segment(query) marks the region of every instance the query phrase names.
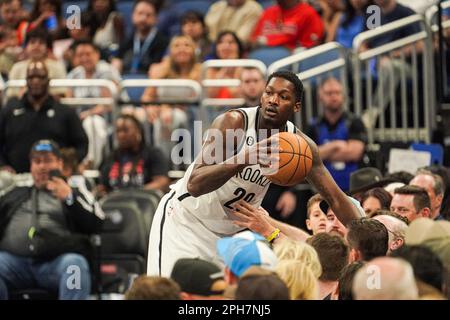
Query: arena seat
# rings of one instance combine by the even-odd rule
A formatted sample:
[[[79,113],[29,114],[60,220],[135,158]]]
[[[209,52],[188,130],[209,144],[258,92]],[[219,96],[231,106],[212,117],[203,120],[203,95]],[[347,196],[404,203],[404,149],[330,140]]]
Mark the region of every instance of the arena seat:
[[[262,61],[267,67],[269,66],[274,62],[281,59],[285,58],[291,55],[291,53],[287,48],[279,46],[275,47],[265,47],[256,49],[251,52],[250,53],[248,58],[250,59],[254,59]]]

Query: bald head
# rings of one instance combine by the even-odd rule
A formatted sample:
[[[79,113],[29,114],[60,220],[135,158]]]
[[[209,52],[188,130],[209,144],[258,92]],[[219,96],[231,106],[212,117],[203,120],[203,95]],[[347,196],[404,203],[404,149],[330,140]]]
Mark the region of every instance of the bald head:
[[[418,289],[415,280],[413,270],[410,264],[403,259],[387,257],[379,257],[369,262],[356,273],[353,284],[353,294],[356,300],[413,300],[418,299]]]
[[[388,254],[393,251],[399,248],[404,244],[405,238],[406,230],[408,226],[405,222],[392,216],[386,215],[376,215],[373,219],[377,220],[385,226],[388,231]]]

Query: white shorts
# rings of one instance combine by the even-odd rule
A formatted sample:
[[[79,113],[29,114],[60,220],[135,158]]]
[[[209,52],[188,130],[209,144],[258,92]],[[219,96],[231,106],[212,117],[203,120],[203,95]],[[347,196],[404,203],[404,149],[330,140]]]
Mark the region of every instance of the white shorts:
[[[147,270],[147,275],[156,275],[166,277],[170,277],[173,266],[178,259],[183,258],[199,258],[216,263],[219,267],[223,267],[223,263],[217,254],[216,247],[216,242],[220,237],[205,227],[200,220],[183,208],[175,195],[175,191],[172,190],[161,199],[153,219],[149,241],[149,246]]]

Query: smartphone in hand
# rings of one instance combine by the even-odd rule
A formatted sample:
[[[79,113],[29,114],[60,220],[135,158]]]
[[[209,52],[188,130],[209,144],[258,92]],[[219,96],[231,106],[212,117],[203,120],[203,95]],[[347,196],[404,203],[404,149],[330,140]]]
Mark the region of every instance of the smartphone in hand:
[[[61,172],[61,171],[57,169],[54,169],[49,171],[49,179],[54,178],[52,177],[57,177],[63,179],[64,179],[64,177]]]

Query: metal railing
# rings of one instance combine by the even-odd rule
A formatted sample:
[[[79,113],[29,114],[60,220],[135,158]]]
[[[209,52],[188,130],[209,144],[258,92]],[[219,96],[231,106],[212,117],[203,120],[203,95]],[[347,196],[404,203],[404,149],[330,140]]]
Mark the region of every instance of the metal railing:
[[[204,128],[209,127],[210,121],[208,113],[208,109],[214,108],[215,109],[223,107],[239,107],[245,103],[244,99],[240,98],[231,98],[227,99],[219,98],[214,98],[208,97],[208,88],[229,87],[238,87],[240,84],[240,79],[207,79],[207,72],[209,68],[221,68],[225,67],[238,68],[258,68],[265,77],[267,73],[267,67],[262,61],[253,59],[211,59],[213,60],[208,60],[202,63],[201,74],[202,98],[201,100],[199,118],[205,123]]]
[[[147,88],[151,87],[162,88],[186,88],[191,90],[192,94],[189,96],[174,96],[158,97],[153,101],[148,101],[154,103],[179,104],[199,104],[202,94],[202,87],[197,81],[188,79],[128,79],[120,81],[120,92],[129,88]]]
[[[433,57],[432,46],[429,27],[421,15],[416,14],[359,34],[353,40],[353,57],[354,95],[355,113],[363,117],[368,128],[369,143],[372,147],[375,141],[417,141],[422,140],[430,143],[431,131],[434,126],[433,118],[436,99],[434,94]],[[363,51],[362,46],[370,40],[401,28],[413,26],[418,23],[421,27],[421,31],[403,38]],[[376,97],[373,93],[372,64],[375,60],[378,79]],[[382,91],[382,86],[386,84],[380,75],[386,76],[391,82],[386,93]],[[401,97],[400,108],[397,108],[396,97],[396,87],[399,83]],[[419,53],[416,47],[421,44],[423,48],[421,53],[422,61],[421,70],[418,63]],[[382,69],[381,64],[384,56],[390,60],[383,59],[383,63],[391,63],[391,69]],[[422,78],[422,84],[423,100],[419,102],[419,82]],[[403,49],[409,47],[410,53],[410,62],[407,62]],[[363,78],[366,79],[365,98],[363,102]],[[395,74],[394,63],[399,63],[399,74]],[[412,107],[408,105],[408,96],[412,96]],[[407,69],[409,65],[411,76],[407,77]],[[392,52],[396,51],[399,55],[395,59]],[[389,113],[385,112],[389,103]],[[395,82],[395,76],[400,78]],[[408,87],[408,77],[411,81]]]
[[[338,42],[331,42],[306,50],[297,53],[289,57],[284,58],[271,64],[268,69],[269,74],[281,69],[288,67],[294,67],[299,66],[300,69],[304,69],[304,63],[310,61],[313,66],[306,66],[305,70],[299,70],[298,77],[303,81],[305,93],[305,122],[322,113],[322,109],[317,96],[314,96],[314,89],[317,83],[319,83],[325,78],[331,76],[335,76],[336,71],[339,74],[338,79],[342,83],[345,95],[347,95],[347,74],[346,53],[344,48]],[[296,113],[295,123],[300,126],[301,122],[300,113]],[[347,108],[347,98],[346,100],[345,108]],[[337,53],[337,59],[333,56]],[[316,61],[319,57],[322,61]],[[319,108],[314,108],[314,106],[319,106]],[[329,56],[331,53],[333,57]],[[314,113],[315,110],[319,112]]]

